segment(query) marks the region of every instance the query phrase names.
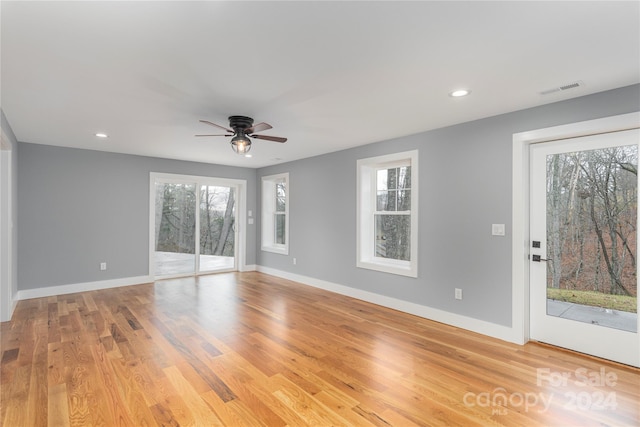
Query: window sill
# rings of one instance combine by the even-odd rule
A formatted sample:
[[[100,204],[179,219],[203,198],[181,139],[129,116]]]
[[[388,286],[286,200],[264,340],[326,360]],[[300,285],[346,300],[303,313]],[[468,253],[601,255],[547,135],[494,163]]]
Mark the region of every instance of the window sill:
[[[417,267],[407,262],[388,260],[390,261],[382,261],[378,262],[368,261],[357,261],[357,267],[360,268],[378,271],[398,275],[417,278]]]
[[[284,246],[262,246],[261,249],[263,251],[275,253],[284,255],[288,255],[289,253],[288,247]]]

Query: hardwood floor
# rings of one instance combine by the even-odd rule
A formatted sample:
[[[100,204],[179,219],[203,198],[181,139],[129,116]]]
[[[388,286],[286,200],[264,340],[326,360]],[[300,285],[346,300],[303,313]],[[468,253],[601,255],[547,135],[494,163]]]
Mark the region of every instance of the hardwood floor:
[[[455,425],[636,426],[640,424],[640,370],[533,343],[518,346],[353,299],[251,271],[172,280],[143,285],[20,301],[12,321],[1,324],[1,419],[3,426],[188,426],[308,426],[400,426]]]

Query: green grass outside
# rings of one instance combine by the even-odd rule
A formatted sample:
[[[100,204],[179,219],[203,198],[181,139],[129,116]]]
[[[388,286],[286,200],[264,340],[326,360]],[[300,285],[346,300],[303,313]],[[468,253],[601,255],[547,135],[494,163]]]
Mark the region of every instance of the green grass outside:
[[[547,288],[547,297],[551,299],[578,304],[605,308],[634,313],[637,313],[637,301],[635,297],[605,294],[591,291],[582,291],[562,289]]]

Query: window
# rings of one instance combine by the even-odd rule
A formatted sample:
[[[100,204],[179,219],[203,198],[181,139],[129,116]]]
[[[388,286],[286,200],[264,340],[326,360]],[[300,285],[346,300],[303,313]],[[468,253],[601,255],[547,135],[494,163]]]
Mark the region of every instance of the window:
[[[357,267],[364,268],[413,277],[417,277],[418,195],[418,151],[406,152],[359,160],[357,164],[358,172],[358,186]]]
[[[288,198],[289,190],[289,173],[267,176],[262,178],[262,250],[288,255],[289,233],[289,202]]]

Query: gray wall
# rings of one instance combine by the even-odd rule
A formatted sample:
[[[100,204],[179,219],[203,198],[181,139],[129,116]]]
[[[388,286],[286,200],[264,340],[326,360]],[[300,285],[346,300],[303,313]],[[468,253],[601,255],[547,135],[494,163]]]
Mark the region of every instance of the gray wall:
[[[259,265],[335,283],[511,327],[511,281],[512,137],[514,133],[626,113],[640,111],[640,84],[628,87],[471,122],[317,157],[260,169],[257,177],[286,172],[290,172],[290,251],[288,257],[258,250],[257,261]],[[403,151],[419,149],[420,184],[419,229],[419,270],[417,279],[356,268],[356,163],[358,159]],[[507,237],[491,236],[491,223],[506,223]],[[461,302],[454,299],[455,287],[463,288],[464,298]],[[291,262],[295,256],[297,264]]]
[[[256,211],[256,170],[198,163],[101,152],[23,143],[19,143],[18,170],[18,214],[20,219],[18,252],[18,281],[20,290],[149,275],[149,172],[171,173],[247,180],[247,208]],[[256,262],[256,238],[254,226],[247,226],[246,264],[250,265]],[[107,261],[107,271],[98,271],[100,261]]]

